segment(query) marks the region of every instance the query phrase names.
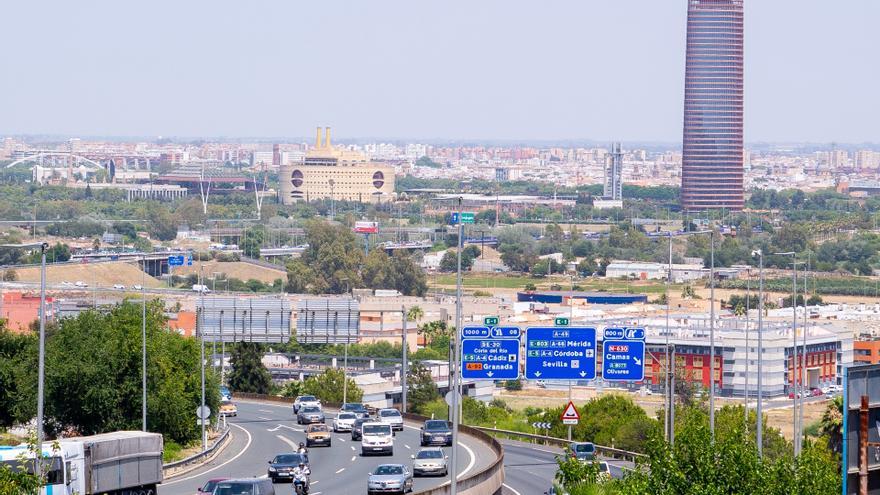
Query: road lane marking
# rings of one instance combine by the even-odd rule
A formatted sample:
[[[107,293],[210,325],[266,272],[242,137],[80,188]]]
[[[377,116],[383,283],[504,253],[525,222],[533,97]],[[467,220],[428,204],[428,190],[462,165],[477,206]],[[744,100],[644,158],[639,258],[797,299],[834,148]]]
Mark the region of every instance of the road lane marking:
[[[270,432],[275,432],[282,428],[284,428],[301,433],[305,431],[306,430],[302,429],[296,428],[281,424],[276,425],[278,426],[266,430]]]
[[[357,449],[353,446],[351,446],[351,450],[354,451]]]
[[[264,409],[258,409],[259,412],[270,413],[272,413],[272,411]]]
[[[411,447],[409,445],[405,444],[404,445],[404,446],[406,449],[411,450]]]
[[[337,440],[341,442],[345,442],[345,439],[343,438],[338,438]]]
[[[270,421],[274,418],[263,417],[265,416],[259,416],[258,418],[265,421]]]
[[[473,468],[476,462],[475,454],[468,446],[461,442],[457,442],[459,446],[463,447],[467,452],[470,458],[470,463],[466,467],[461,473],[457,475],[457,479],[458,479],[465,475],[469,471]]]
[[[240,452],[230,459],[210,469],[191,476],[162,483],[163,486],[169,486],[184,481],[186,481],[203,476],[224,466],[234,461],[244,454],[250,446],[252,442],[252,436],[248,430],[234,423],[230,423],[230,425],[238,428],[245,432],[247,436],[247,442]]]
[[[316,485],[321,481],[317,480],[316,481],[312,481],[311,480],[310,485]]]
[[[354,462],[356,460],[357,456],[352,456],[351,461]]]
[[[339,474],[345,470],[344,466],[343,468],[338,469],[335,473],[335,474]]]
[[[278,438],[289,445],[294,450],[298,449],[298,444],[295,442],[281,435],[276,435],[277,439]]]
[[[505,483],[502,483],[502,487],[506,488],[514,495],[520,495],[522,494],[510,486]]]

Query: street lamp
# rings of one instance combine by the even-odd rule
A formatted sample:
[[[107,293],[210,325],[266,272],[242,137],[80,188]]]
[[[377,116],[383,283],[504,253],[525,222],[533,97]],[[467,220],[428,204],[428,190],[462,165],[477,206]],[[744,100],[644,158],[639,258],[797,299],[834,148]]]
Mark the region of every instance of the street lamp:
[[[792,284],[791,302],[793,319],[792,320],[792,339],[793,343],[792,354],[792,383],[793,405],[793,446],[795,458],[799,455],[800,450],[799,439],[798,408],[798,398],[799,393],[797,376],[798,372],[798,355],[797,332],[797,307],[796,303],[797,291],[797,265],[803,262],[796,261],[797,253],[793,251],[787,252],[778,252],[773,254],[780,256],[792,256]],[[803,407],[802,403],[799,407]]]
[[[756,411],[757,421],[756,429],[757,441],[756,439],[759,457],[762,457],[763,447],[763,418],[762,413],[763,393],[762,380],[763,372],[762,368],[763,362],[763,325],[764,295],[763,291],[764,285],[763,260],[763,253],[761,249],[752,251],[752,257],[759,257],[759,288],[758,321],[758,346],[757,351],[758,355],[757,388],[757,407]]]

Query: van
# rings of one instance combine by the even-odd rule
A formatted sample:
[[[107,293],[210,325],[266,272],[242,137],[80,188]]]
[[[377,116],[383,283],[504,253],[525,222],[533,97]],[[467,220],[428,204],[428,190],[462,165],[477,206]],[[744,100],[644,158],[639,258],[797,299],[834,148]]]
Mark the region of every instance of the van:
[[[362,438],[362,447],[361,451],[362,455],[375,454],[377,453],[382,454],[393,455],[393,432],[392,427],[389,423],[375,422],[366,422],[361,426]]]
[[[250,478],[246,479],[238,479],[224,480],[217,483],[214,489],[213,495],[275,495],[274,485],[272,480],[268,478]]]

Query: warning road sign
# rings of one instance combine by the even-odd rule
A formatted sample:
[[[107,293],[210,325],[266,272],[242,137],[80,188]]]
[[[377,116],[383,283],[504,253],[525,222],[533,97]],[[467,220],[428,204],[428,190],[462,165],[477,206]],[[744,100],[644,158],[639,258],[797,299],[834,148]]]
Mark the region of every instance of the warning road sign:
[[[561,416],[562,424],[573,425],[578,424],[580,417],[579,413],[576,408],[572,401],[569,401]]]

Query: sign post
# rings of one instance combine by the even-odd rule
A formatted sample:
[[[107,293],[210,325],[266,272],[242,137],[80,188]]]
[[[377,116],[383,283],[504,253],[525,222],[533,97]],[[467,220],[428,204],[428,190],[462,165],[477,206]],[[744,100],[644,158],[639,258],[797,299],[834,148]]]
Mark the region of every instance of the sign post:
[[[596,378],[596,329],[589,327],[531,327],[526,330],[526,354],[525,369],[526,379],[563,380],[590,380]]]
[[[636,382],[644,380],[645,342],[645,332],[643,328],[606,328],[604,332],[603,346],[602,377],[608,381],[619,381]]]

